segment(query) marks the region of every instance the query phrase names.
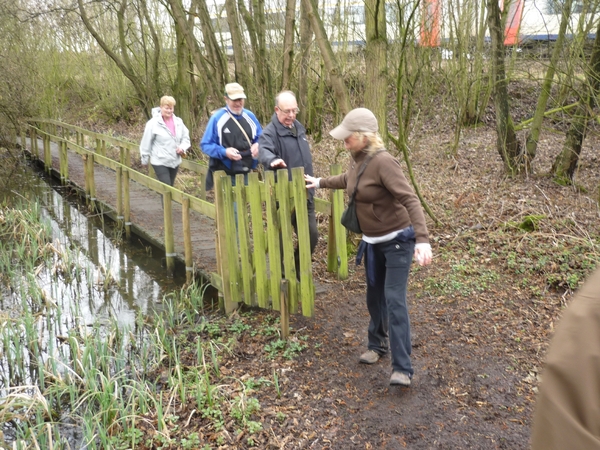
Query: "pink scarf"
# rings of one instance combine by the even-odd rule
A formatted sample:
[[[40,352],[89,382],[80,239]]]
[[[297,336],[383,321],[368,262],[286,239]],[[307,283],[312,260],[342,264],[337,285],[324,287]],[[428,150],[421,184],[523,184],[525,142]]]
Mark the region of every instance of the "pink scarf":
[[[165,119],[163,116],[163,122],[164,120],[165,124],[173,136],[176,136],[175,126],[173,116],[169,117],[171,118]]]

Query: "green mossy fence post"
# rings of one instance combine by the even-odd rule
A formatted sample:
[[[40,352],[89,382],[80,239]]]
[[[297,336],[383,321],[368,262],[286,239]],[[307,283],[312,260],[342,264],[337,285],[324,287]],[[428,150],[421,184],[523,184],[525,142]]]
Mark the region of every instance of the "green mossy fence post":
[[[219,255],[218,260],[220,264],[220,273],[222,277],[223,298],[223,302],[220,306],[225,313],[229,314],[237,308],[239,299],[238,284],[237,253],[237,237],[235,231],[235,221],[233,208],[231,178],[222,171],[218,171],[214,173],[215,191],[215,199],[217,230],[217,238]]]
[[[123,170],[121,165],[116,168],[116,207],[117,225],[121,230],[124,225],[123,206]],[[165,242],[166,240],[166,231],[167,231],[165,226]]]
[[[280,314],[281,336],[282,339],[286,341],[289,336],[289,291],[289,280],[283,278],[280,283]]]
[[[184,240],[184,253],[186,276],[186,281],[188,284],[192,282],[193,278],[193,253],[191,237],[190,214],[190,200],[188,196],[184,196],[182,200],[182,224]]]
[[[30,130],[30,142],[32,153],[36,155],[37,159],[41,159],[39,157],[38,149],[36,143],[36,138],[37,140],[35,128],[34,130],[33,126]]]
[[[333,272],[337,272],[338,279],[348,279],[348,267],[347,246],[346,242],[347,238],[345,228],[340,224],[341,217],[344,207],[344,190],[330,190],[331,214],[329,221],[328,262],[328,271]],[[331,175],[336,175],[341,174],[342,170],[340,164],[335,164],[331,166]]]
[[[96,191],[95,187],[94,164],[94,160],[95,156],[92,152],[88,153],[88,158],[86,162],[87,164],[87,170],[89,193],[89,205],[91,208],[95,208],[95,204],[96,196],[95,198]]]
[[[66,184],[68,177],[68,163],[67,142],[62,140],[59,144],[59,166],[61,182],[63,185]]]
[[[129,169],[125,168],[123,171],[123,206],[124,210],[123,213],[125,229],[126,236],[127,240],[131,238],[131,222],[130,189],[130,176]]]
[[[171,274],[174,272],[176,254],[174,250],[173,224],[172,217],[172,195],[170,189],[166,188],[163,194],[164,227],[164,238],[166,262],[167,271]]]
[[[266,171],[264,183],[265,187],[265,206],[267,229],[267,241],[269,257],[269,270],[270,274],[269,285],[270,296],[272,300],[272,306],[274,310],[280,310],[279,302],[276,301],[279,295],[279,282],[282,277],[281,257],[280,246],[280,222],[277,210],[275,174],[273,171]]]
[[[50,173],[52,169],[52,161],[51,146],[49,138],[47,141],[44,141],[48,143],[44,147],[44,160],[45,168],[48,173]],[[61,141],[59,141],[57,145],[61,146]],[[37,137],[36,139],[36,146],[37,144]]]
[[[292,209],[290,199],[290,185],[287,169],[282,169],[277,171],[277,185],[276,190],[279,209],[279,214],[281,229],[283,256],[283,262],[285,277],[289,282],[290,289],[289,302],[290,313],[296,313],[298,309],[298,282],[297,278],[294,254],[294,243],[291,237],[293,234],[293,229],[291,221]]]
[[[300,301],[302,308],[302,314],[307,317],[312,317],[314,314],[314,297],[315,295],[312,271],[312,256],[310,250],[310,234],[308,221],[307,196],[306,183],[304,179],[304,170],[302,167],[292,168],[292,182],[294,203],[296,214],[296,221],[299,256],[299,272],[300,287],[299,291]]]
[[[235,199],[237,214],[237,229],[238,235],[241,283],[243,292],[244,304],[256,306],[253,294],[252,277],[253,279],[253,267],[251,258],[250,239],[246,188],[243,174],[236,175],[236,185],[233,189]]]
[[[255,274],[255,288],[257,303],[260,308],[269,308],[268,276],[266,255],[267,251],[265,231],[265,227],[263,223],[263,210],[262,205],[263,197],[261,193],[259,178],[257,172],[254,172],[249,175],[248,192],[252,222],[253,251],[252,252]]]

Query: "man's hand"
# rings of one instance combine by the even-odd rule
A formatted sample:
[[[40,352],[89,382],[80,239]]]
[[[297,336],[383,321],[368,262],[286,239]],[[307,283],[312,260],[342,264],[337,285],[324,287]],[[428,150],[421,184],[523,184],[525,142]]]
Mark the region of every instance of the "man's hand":
[[[233,161],[237,161],[242,159],[242,157],[237,149],[236,149],[232,147],[228,147],[230,148],[226,148],[226,157]]]
[[[271,168],[286,168],[287,166],[284,160],[282,159],[276,159],[272,161],[270,165]]]
[[[254,143],[251,147],[251,152],[252,158],[257,159],[258,157],[259,151],[259,147],[258,143]]]

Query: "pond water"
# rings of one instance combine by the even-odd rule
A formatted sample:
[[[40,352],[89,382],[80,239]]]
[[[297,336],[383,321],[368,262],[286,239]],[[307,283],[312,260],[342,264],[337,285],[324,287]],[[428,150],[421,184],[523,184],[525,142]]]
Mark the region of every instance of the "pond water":
[[[185,282],[185,276],[169,276],[162,264],[162,251],[132,235],[131,241],[126,239],[124,233],[115,227],[112,221],[99,214],[92,214],[71,189],[58,184],[42,172],[27,164],[5,164],[0,170],[0,203],[9,207],[22,207],[32,200],[40,205],[40,215],[51,223],[53,245],[60,252],[68,253],[75,266],[86,268],[84,278],[62,282],[63,277],[58,277],[45,270],[38,274],[37,284],[52,301],[62,303],[62,311],[77,311],[79,323],[89,325],[96,321],[114,319],[121,325],[133,325],[138,311],[148,315],[160,308],[161,301],[166,293],[180,288]],[[19,288],[11,285],[13,300],[18,301]],[[6,309],[7,297],[1,299],[0,309]],[[65,305],[70,302],[76,302],[76,305]]]
[[[0,417],[11,418],[0,426],[0,444],[17,441],[18,429],[27,430],[27,423],[12,413],[11,403],[16,398],[25,398],[33,403],[36,399],[37,385],[45,376],[67,376],[76,369],[68,368],[71,358],[69,342],[87,336],[97,329],[102,336],[97,343],[102,343],[104,334],[115,329],[136,330],[140,318],[151,317],[162,310],[165,295],[181,289],[185,282],[185,270],[177,270],[181,275],[169,276],[163,265],[163,251],[136,237],[128,241],[123,233],[111,220],[87,208],[71,188],[60,185],[32,164],[8,156],[0,151],[0,219],[8,221],[9,215],[28,218],[23,223],[34,223],[36,217],[46,224],[49,236],[43,241],[47,252],[44,261],[29,261],[22,265],[11,249],[7,252],[2,265],[8,273],[0,273],[0,389]],[[71,448],[87,448],[81,424],[72,423],[67,408],[62,412],[56,429]],[[17,248],[20,240],[27,241],[30,232],[42,229],[33,226],[24,234],[4,226],[1,240],[14,239],[12,249]],[[18,404],[14,410],[22,412],[26,408]],[[49,375],[48,367],[56,368]]]

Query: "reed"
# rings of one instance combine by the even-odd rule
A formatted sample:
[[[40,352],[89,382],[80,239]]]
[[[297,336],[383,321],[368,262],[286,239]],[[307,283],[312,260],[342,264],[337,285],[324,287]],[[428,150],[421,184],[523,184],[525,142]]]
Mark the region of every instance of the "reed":
[[[181,434],[179,414],[184,413],[190,418],[199,415],[210,429],[220,433],[231,422],[251,435],[260,431],[261,425],[253,419],[261,407],[253,392],[260,386],[274,385],[279,398],[281,393],[277,372],[273,371],[273,381],[242,381],[228,377],[222,359],[234,352],[237,337],[248,330],[242,318],[230,323],[221,317],[208,317],[204,302],[206,287],[193,282],[164,297],[161,310],[149,315],[138,312],[133,329],[119,327],[116,320],[90,326],[82,320],[82,298],[110,290],[112,270],[108,261],[102,270],[89,263],[82,263],[78,247],[53,241],[51,231],[41,214],[2,207],[0,214],[0,281],[10,293],[11,302],[2,297],[3,306],[0,315],[0,421],[11,425],[14,437],[11,448],[87,448],[91,449],[151,447],[193,448],[199,436]],[[67,428],[76,428],[79,442],[73,442],[73,433]],[[141,435],[140,424],[153,431]],[[195,411],[190,416],[189,403],[195,404]]]

